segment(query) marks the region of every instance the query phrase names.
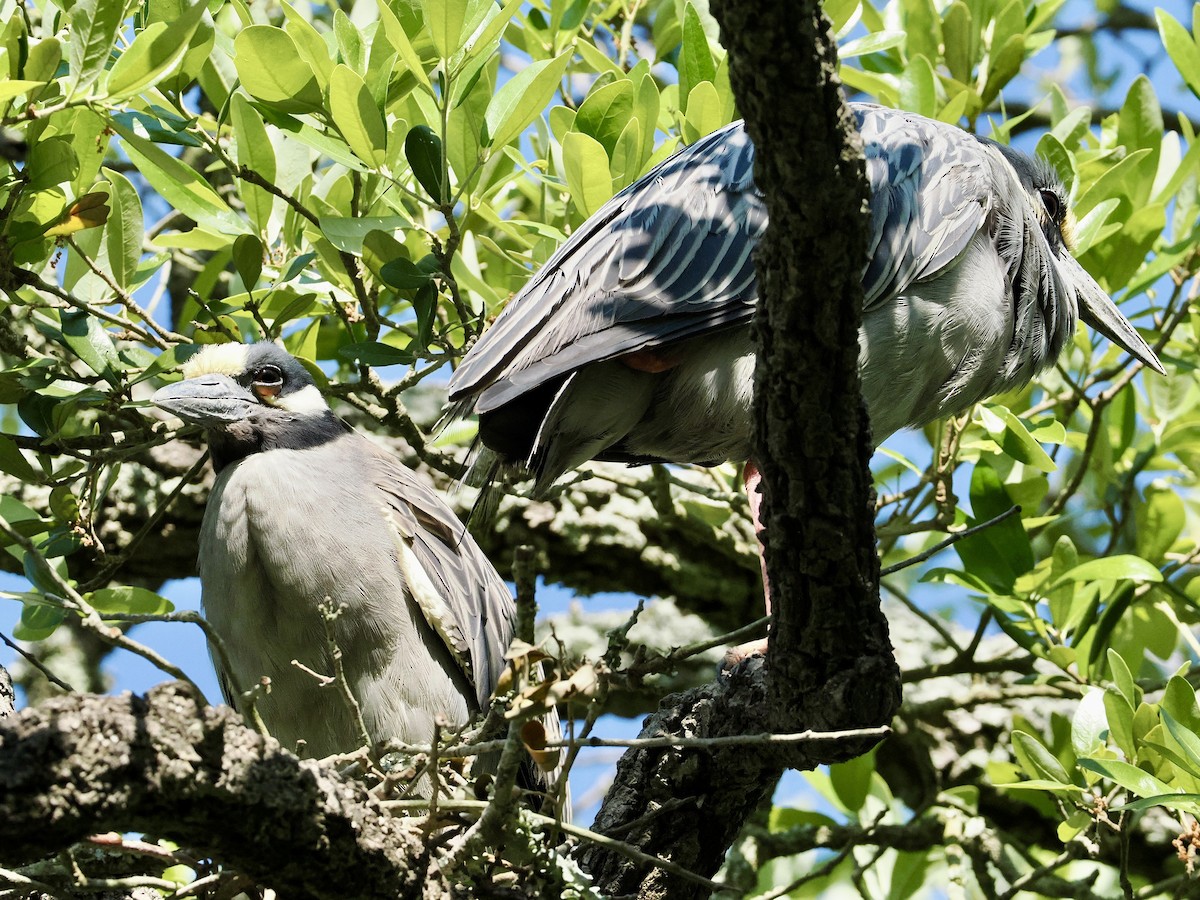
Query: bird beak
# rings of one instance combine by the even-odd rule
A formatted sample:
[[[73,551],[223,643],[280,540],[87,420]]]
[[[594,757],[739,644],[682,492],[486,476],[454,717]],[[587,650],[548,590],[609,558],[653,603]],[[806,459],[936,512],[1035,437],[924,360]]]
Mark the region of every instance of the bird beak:
[[[249,391],[227,376],[212,374],[184,380],[161,388],[151,398],[151,403],[160,408],[177,416],[187,422],[200,425],[207,428],[219,428],[247,418],[257,404]]]
[[[1069,253],[1065,252],[1059,257],[1060,269],[1076,292],[1080,317],[1088,325],[1127,351],[1144,364],[1160,374],[1167,374],[1155,353],[1121,312],[1117,306],[1096,282]]]

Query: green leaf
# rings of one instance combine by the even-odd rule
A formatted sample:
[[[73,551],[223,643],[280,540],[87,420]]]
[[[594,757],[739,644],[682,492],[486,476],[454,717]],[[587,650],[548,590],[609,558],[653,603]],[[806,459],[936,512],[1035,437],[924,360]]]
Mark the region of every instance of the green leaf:
[[[695,86],[691,91],[688,98],[685,125],[685,138],[690,142],[694,142],[720,128],[726,123],[723,119],[724,105],[713,82],[704,81]]]
[[[1150,149],[1153,155],[1157,155],[1162,143],[1164,124],[1162,112],[1153,85],[1145,75],[1139,75],[1130,87],[1119,114],[1118,143],[1131,151],[1139,149]]]
[[[633,84],[627,79],[620,79],[591,92],[577,111],[574,123],[574,128],[594,138],[611,154],[619,137],[633,115],[634,97]]]
[[[295,43],[301,58],[315,77],[319,88],[324,91],[328,86],[334,62],[331,56],[331,50],[322,36],[304,14],[298,11],[289,3],[283,1],[282,5],[286,20],[286,32]]]
[[[1078,763],[1081,767],[1100,774],[1139,797],[1148,797],[1156,795],[1170,795],[1176,792],[1168,785],[1156,777],[1129,763],[1118,760],[1091,758],[1079,758]]]
[[[1192,793],[1177,792],[1155,795],[1125,804],[1109,806],[1109,812],[1132,811],[1138,811],[1160,806],[1182,811],[1190,812],[1194,815],[1200,815],[1200,794]]]
[[[69,310],[61,313],[62,333],[66,344],[76,356],[94,372],[114,382],[117,376],[114,369],[120,362],[111,338],[95,316],[83,311]]]
[[[368,342],[356,343],[339,348],[338,354],[344,358],[351,359],[370,366],[379,367],[394,365],[410,365],[415,359],[411,352],[380,342]]]
[[[461,47],[460,41],[468,15],[470,0],[422,0],[421,4],[424,10],[427,27],[440,56],[445,59],[452,57]]]
[[[174,606],[170,601],[156,593],[145,588],[133,586],[119,586],[99,589],[87,595],[85,599],[98,611],[102,613],[145,614],[161,614],[173,611]]]
[[[123,138],[126,152],[140,173],[163,198],[175,208],[216,233],[234,235],[248,232],[248,227],[244,220],[233,212],[207,182],[191,168],[152,143],[143,139],[121,124],[114,122],[111,127]]]
[[[732,516],[732,511],[727,503],[721,502],[716,502],[700,497],[678,500],[680,505],[687,514],[698,521],[715,528],[721,527]]]
[[[110,71],[106,86],[109,97],[119,99],[133,96],[171,75],[183,60],[188,51],[191,40],[207,7],[207,3],[202,0],[187,8],[173,23],[154,22],[136,35],[131,45],[118,59]]]
[[[27,602],[23,607],[20,620],[12,632],[14,638],[25,641],[34,641],[43,640],[51,635],[58,626],[64,621],[66,613],[61,608],[42,603],[33,603]]]
[[[1017,577],[1033,568],[1034,559],[1031,545],[1019,516],[1012,516],[956,543],[954,547],[967,571],[989,583],[997,594],[1010,594]],[[976,525],[1002,514],[1014,505],[995,469],[983,459],[976,464],[972,477],[970,492],[972,515],[969,524]]]
[[[1136,759],[1136,748],[1133,736],[1134,709],[1128,700],[1120,693],[1112,688],[1104,691],[1103,699],[1110,736],[1116,745],[1128,759]]]
[[[125,5],[123,0],[77,0],[70,8],[70,62],[71,84],[66,93],[68,99],[86,90],[96,81],[104,70],[121,24]]]
[[[1094,560],[1080,564],[1063,575],[1049,588],[1051,590],[1067,582],[1087,582],[1103,580],[1122,580],[1137,583],[1160,583],[1163,579],[1161,572],[1154,566],[1138,556],[1122,554]]]
[[[380,270],[380,277],[386,283],[395,288],[408,291],[420,289],[430,282],[430,274],[417,266],[414,262],[403,257],[397,257],[384,264]]]
[[[25,173],[27,179],[27,186],[30,191],[38,191],[64,184],[73,180],[78,172],[79,166],[78,156],[69,141],[63,137],[50,137],[37,142],[30,147]]]
[[[357,255],[362,253],[364,240],[372,230],[395,231],[412,226],[408,219],[395,216],[347,217],[328,216],[319,218],[321,233],[339,250]]]
[[[234,41],[236,56],[234,60],[239,79],[247,92],[280,111],[306,113],[322,108],[323,100],[320,88],[311,68],[303,59],[293,38],[281,28],[264,25],[252,25],[238,33]]]
[[[848,811],[856,812],[862,809],[868,797],[875,768],[875,755],[873,751],[843,763],[829,765],[829,775],[832,786],[838,798]]]
[[[1181,534],[1186,523],[1186,508],[1175,488],[1152,484],[1146,488],[1144,501],[1136,506],[1135,517],[1137,525],[1136,542],[1137,555],[1147,560],[1161,561]]]
[[[109,199],[110,213],[105,226],[105,236],[110,271],[117,284],[123,288],[129,288],[135,281],[142,255],[142,243],[145,237],[142,205],[137,190],[127,178],[113,170],[105,169],[104,174],[110,186]]]
[[[261,277],[265,249],[262,242],[256,235],[248,234],[241,234],[234,240],[232,250],[232,260],[246,291],[252,291]]]
[[[918,55],[910,59],[901,76],[899,83],[900,96],[902,108],[910,110],[931,118],[937,115],[937,80],[933,67],[924,55]]]
[[[1104,736],[1108,726],[1104,703],[1104,691],[1096,688],[1091,688],[1085,693],[1072,718],[1071,742],[1076,755],[1092,754],[1099,746],[1103,746]]]
[[[432,92],[432,86],[422,64],[420,56],[414,48],[407,33],[400,21],[387,3],[378,4],[380,20],[383,26],[385,39],[392,45],[407,69],[427,91]]]
[[[418,125],[409,131],[404,142],[405,155],[416,179],[430,197],[438,204],[446,201],[446,186],[443,182],[444,175],[442,153],[442,142],[438,135],[427,125]]]
[[[1160,704],[1162,710],[1170,714],[1176,721],[1180,722],[1187,728],[1194,731],[1200,731],[1200,706],[1197,702],[1196,692],[1182,674],[1182,670],[1170,677]]]
[[[1024,423],[1005,406],[995,404],[978,407],[983,427],[1006,455],[1015,460],[1047,473],[1055,471],[1056,465],[1046,452],[1033,437]]]
[[[5,103],[32,90],[45,85],[47,81],[25,80],[7,80],[0,82],[0,103]]]
[[[1027,774],[1034,778],[1060,785],[1071,785],[1071,778],[1061,763],[1039,739],[1023,731],[1013,730],[1012,735],[1013,748],[1018,761]]]
[[[353,171],[365,172],[370,170],[349,149],[345,143],[336,137],[332,137],[302,122],[293,116],[264,104],[256,107],[265,121],[285,132],[298,141],[328,157],[333,161]]]
[[[387,140],[387,131],[384,119],[363,79],[346,65],[338,64],[332,71],[329,87],[329,104],[335,124],[352,151],[361,159],[373,166],[381,166],[385,159]]]
[[[549,103],[558,88],[572,54],[569,50],[555,58],[531,63],[500,87],[489,103],[484,116],[484,131],[479,143],[485,147],[503,147],[522,133]]]
[[[1018,74],[1025,55],[1025,42],[1023,34],[1013,34],[1003,45],[997,53],[993,53],[989,61],[987,80],[981,96],[985,106],[990,104],[1009,81]]]
[[[946,10],[942,24],[946,64],[953,78],[963,84],[970,84],[972,70],[976,59],[971,49],[978,46],[978,31],[974,24],[970,8],[961,0],[955,0]]]
[[[870,33],[860,38],[849,41],[838,48],[839,59],[847,59],[879,52],[899,46],[905,42],[906,36],[904,31],[889,30]]]
[[[618,191],[634,182],[640,173],[642,158],[640,142],[641,128],[639,121],[635,115],[629,119],[620,134],[610,154],[610,168],[613,179],[614,190]]]
[[[941,26],[941,18],[932,0],[903,0],[900,4],[901,22],[906,33],[906,54],[910,63],[918,56],[922,56],[927,60],[934,60],[938,58],[942,41]]]
[[[267,183],[274,183],[276,176],[276,159],[274,149],[262,119],[242,93],[236,93],[231,96],[230,111],[237,152],[238,163],[260,175]],[[274,198],[269,192],[255,184],[241,180],[241,194],[247,213],[260,233],[267,231],[273,208]]]
[[[0,434],[0,470],[19,479],[20,481],[28,483],[38,483],[42,478],[25,457],[12,439]]]
[[[1160,713],[1161,719],[1167,731],[1179,746],[1186,756],[1192,768],[1192,775],[1200,774],[1200,737],[1183,725],[1163,709]]]
[[[576,205],[585,216],[593,215],[612,195],[612,183],[607,155],[602,145],[594,139],[580,132],[570,132],[561,144],[564,169],[564,176]]]
[[[1163,9],[1155,8],[1155,14],[1163,44],[1173,63],[1193,93],[1200,97],[1200,48],[1195,40],[1179,22]]]
[[[1136,707],[1140,701],[1139,692],[1129,668],[1120,654],[1111,648],[1106,652],[1112,679],[1122,696],[1127,700],[1131,707]]]
[[[702,82],[713,82],[715,78],[716,66],[709,47],[708,38],[696,8],[691,2],[687,2],[684,9],[682,40],[678,63],[679,89],[680,98],[686,101],[690,95],[691,90]],[[682,111],[687,112],[686,102],[682,105]]]
[[[1081,255],[1089,250],[1101,237],[1102,230],[1110,217],[1118,208],[1122,201],[1118,198],[1109,198],[1099,203],[1084,216],[1077,220],[1074,230],[1076,253]]]

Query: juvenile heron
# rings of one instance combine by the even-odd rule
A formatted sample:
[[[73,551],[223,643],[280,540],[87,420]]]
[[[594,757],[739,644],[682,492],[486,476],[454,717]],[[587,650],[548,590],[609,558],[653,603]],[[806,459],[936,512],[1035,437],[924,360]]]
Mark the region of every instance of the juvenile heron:
[[[750,458],[754,353],[749,327],[759,292],[751,255],[767,224],[766,204],[753,179],[754,147],[739,121],[680,151],[612,199],[565,242],[467,353],[448,384],[460,412],[478,412],[480,439],[506,463],[529,469],[537,492],[588,459],[709,464]],[[864,301],[859,361],[862,389],[876,443],[896,431],[960,412],[988,396],[1018,387],[1054,363],[1073,333],[1077,316],[1157,371],[1163,371],[1158,358],[1103,290],[1072,257],[1068,245],[1070,222],[1064,185],[1047,163],[941,122],[874,105],[850,104],[863,138],[871,195],[869,257],[862,270]]]
[[[340,651],[346,686],[357,702],[367,737],[375,744],[390,739],[427,744],[439,719],[456,728],[486,706],[498,682],[514,627],[515,605],[507,586],[457,518],[426,482],[333,415],[304,366],[275,344],[214,344],[185,363],[184,380],[158,390],[152,403],[205,429],[216,475],[201,530],[199,564],[205,614],[227,649],[229,670],[215,661],[226,702],[236,707],[242,704],[230,681],[246,690],[267,675],[271,690],[256,706],[270,732],[289,748],[303,741],[309,754],[320,757],[358,748],[363,736],[353,705],[336,686],[321,683],[336,673],[329,635]],[[330,619],[322,605],[342,606],[341,613]],[[527,784],[539,781],[531,768]]]

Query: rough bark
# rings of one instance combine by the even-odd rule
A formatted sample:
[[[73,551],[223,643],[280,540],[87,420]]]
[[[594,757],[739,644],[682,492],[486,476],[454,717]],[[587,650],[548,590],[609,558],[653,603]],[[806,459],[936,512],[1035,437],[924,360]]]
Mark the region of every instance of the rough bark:
[[[0,666],[0,720],[6,719],[15,713],[15,693],[12,680],[4,666]]]
[[[331,768],[312,761],[302,761],[247,728],[231,710],[201,707],[185,687],[175,684],[154,689],[146,698],[79,696],[59,698],[0,721],[0,862],[11,866],[52,854],[95,832],[146,832],[166,836],[208,853],[292,898],[403,897],[420,895],[422,842],[416,830],[389,816]]]
[[[740,672],[726,682],[667,699],[641,733],[706,736],[763,730],[829,730],[887,724],[900,704],[900,678],[879,604],[869,461],[872,447],[857,376],[858,332],[862,301],[859,275],[865,254],[866,183],[861,153],[836,81],[836,47],[817,3],[713,0],[729,57],[731,82],[757,148],[756,180],[766,196],[772,222],[756,258],[761,293],[756,329],[760,350],[756,387],[757,457],[764,476],[768,563],[775,616],[766,665]],[[716,871],[737,830],[773,785],[783,766],[806,768],[859,755],[872,741],[809,744],[794,752],[765,747],[728,752],[642,751],[624,757],[595,827],[706,876]],[[678,898],[702,896],[705,889],[594,847],[584,849],[584,863],[607,893]]]

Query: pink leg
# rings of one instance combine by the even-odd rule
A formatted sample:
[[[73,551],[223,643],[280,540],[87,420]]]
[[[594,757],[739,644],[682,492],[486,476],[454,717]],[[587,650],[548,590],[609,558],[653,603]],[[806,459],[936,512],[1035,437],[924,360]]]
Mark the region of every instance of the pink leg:
[[[750,458],[744,468],[744,484],[749,503],[754,531],[759,540],[760,550],[760,564],[764,589],[765,605],[766,613],[770,615],[771,607],[769,580],[765,560],[765,543],[762,536],[765,529],[761,517],[762,494],[760,489],[761,481],[761,473],[754,460]]]
[[[765,604],[767,615],[771,612],[770,589],[765,560],[762,536],[764,529],[761,517],[762,494],[760,490],[761,473],[753,459],[747,461],[744,470],[744,483],[750,507],[753,526],[760,545],[760,562],[764,591]],[[760,639],[731,648],[726,652],[722,668],[727,672],[748,658],[765,655],[766,649],[766,639]]]

